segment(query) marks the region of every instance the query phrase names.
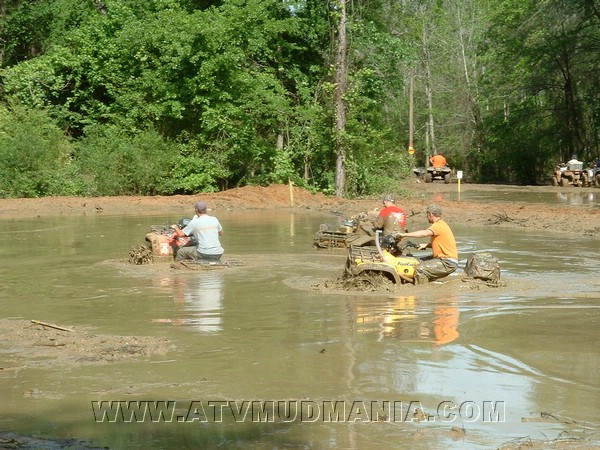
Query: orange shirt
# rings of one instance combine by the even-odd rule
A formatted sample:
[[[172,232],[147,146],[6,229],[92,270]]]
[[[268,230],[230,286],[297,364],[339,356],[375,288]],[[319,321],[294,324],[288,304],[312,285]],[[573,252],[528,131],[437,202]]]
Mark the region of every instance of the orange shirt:
[[[446,166],[447,162],[445,157],[444,156],[440,154],[436,154],[430,158],[431,165],[435,168],[442,167]]]
[[[435,319],[433,322],[434,326],[435,342],[436,344],[440,345],[451,342],[459,337],[458,327],[459,321],[459,307],[448,307],[446,308],[434,309]]]
[[[428,228],[433,234],[431,241],[432,253],[434,258],[449,258],[458,260],[458,254],[456,242],[453,233],[447,223],[441,219],[439,219]]]

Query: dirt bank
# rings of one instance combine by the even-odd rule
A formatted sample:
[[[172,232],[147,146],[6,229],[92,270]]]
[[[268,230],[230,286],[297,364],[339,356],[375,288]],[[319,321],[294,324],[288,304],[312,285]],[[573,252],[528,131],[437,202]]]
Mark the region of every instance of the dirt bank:
[[[81,198],[77,197],[56,197],[37,199],[0,199],[0,218],[19,218],[64,215],[129,215],[172,214],[176,216],[189,213],[194,202],[199,199],[205,200],[216,215],[223,210],[286,208],[297,208],[321,211],[329,211],[346,216],[381,206],[379,198],[368,198],[356,200],[340,199],[319,194],[313,194],[306,190],[295,187],[291,189],[286,185],[272,185],[267,187],[248,186],[215,193],[204,193],[190,196],[112,197]],[[426,206],[434,200],[442,206],[448,222],[458,221],[477,226],[498,226],[590,236],[596,235],[600,230],[600,212],[597,208],[576,206],[534,204],[517,201],[453,201],[444,199],[457,189],[451,184],[406,182],[397,188],[398,203],[405,208],[409,216],[421,214]],[[596,188],[576,188],[572,187],[473,185],[462,185],[462,192],[505,192],[509,198],[519,198],[519,194],[544,193],[579,193],[600,194],[600,190]]]

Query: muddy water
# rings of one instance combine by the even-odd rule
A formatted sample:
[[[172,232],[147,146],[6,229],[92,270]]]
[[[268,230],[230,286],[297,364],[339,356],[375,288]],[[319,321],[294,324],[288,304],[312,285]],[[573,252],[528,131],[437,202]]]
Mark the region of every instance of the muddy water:
[[[498,186],[491,190],[481,190],[476,187],[467,184],[462,186],[459,191],[459,187],[455,184],[445,186],[439,185],[440,192],[433,197],[437,201],[443,200],[462,201],[503,201],[512,202],[516,201],[537,204],[576,206],[596,208],[600,207],[600,194],[596,188],[579,188],[575,187],[557,188],[546,186],[542,186],[532,187],[530,191],[523,191],[523,186]]]
[[[98,333],[166,337],[177,346],[169,354],[104,365],[87,365],[0,371],[0,429],[41,436],[81,438],[109,448],[386,448],[491,448],[525,437],[545,441],[569,437],[599,442],[600,356],[598,329],[600,318],[599,241],[493,229],[472,229],[454,225],[463,259],[473,251],[490,250],[500,258],[505,285],[496,289],[463,283],[458,275],[443,283],[376,294],[329,292],[321,287],[341,273],[345,256],[339,251],[317,251],[311,248],[312,236],[320,223],[336,221],[333,217],[306,212],[225,212],[218,214],[227,232],[223,240],[228,256],[245,262],[244,266],[212,271],[181,272],[162,267],[134,267],[119,263],[133,243],[141,242],[149,224],[172,222],[173,217],[85,217],[0,221],[1,286],[0,303],[3,318],[34,319],[67,326],[92,326]],[[124,420],[97,402],[170,401],[160,421],[153,415],[131,417],[132,402]],[[0,346],[0,367],[12,367],[11,349]]]

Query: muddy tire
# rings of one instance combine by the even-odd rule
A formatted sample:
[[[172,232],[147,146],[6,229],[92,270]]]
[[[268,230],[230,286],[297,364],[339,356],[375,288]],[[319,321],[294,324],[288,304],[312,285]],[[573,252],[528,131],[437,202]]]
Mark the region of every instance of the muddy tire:
[[[582,178],[582,186],[584,187],[588,187],[591,185],[589,177],[587,174],[587,172],[585,172]]]
[[[552,178],[551,182],[553,186],[559,186],[559,182],[556,176],[552,177]]]
[[[152,250],[150,246],[146,244],[142,244],[131,247],[129,254],[129,264],[141,265],[150,264],[153,262]]]
[[[596,186],[600,186],[600,173],[598,174],[597,174],[594,180],[595,180],[595,184]]]
[[[366,271],[357,275],[352,278],[352,283],[355,287],[359,287],[363,290],[368,290],[377,289],[381,287],[388,286],[394,286],[395,282],[389,275],[383,272],[371,271]]]
[[[449,173],[445,174],[444,179],[445,184],[449,184],[451,180],[451,175],[452,174]]]
[[[561,186],[565,187],[569,186],[570,182],[570,180],[568,178],[564,177],[562,178],[561,179]]]
[[[424,181],[427,183],[431,183],[433,180],[432,174],[428,172],[429,173],[426,173],[424,177]]]

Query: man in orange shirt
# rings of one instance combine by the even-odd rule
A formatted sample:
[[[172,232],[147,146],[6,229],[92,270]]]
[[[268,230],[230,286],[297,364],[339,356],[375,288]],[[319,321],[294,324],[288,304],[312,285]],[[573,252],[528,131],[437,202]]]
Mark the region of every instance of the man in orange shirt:
[[[421,263],[415,268],[415,284],[420,284],[429,281],[433,281],[437,279],[442,278],[454,272],[458,266],[458,254],[456,242],[452,231],[446,222],[441,218],[442,214],[441,208],[435,204],[427,206],[426,213],[428,221],[431,225],[429,228],[408,233],[401,233],[399,237],[407,237],[420,238],[431,237],[430,243],[420,245],[418,249],[423,250],[429,247],[432,249],[432,257],[423,258]]]
[[[441,154],[436,154],[430,158],[430,162],[433,167],[436,168],[441,168],[446,166],[447,164],[446,158]]]

